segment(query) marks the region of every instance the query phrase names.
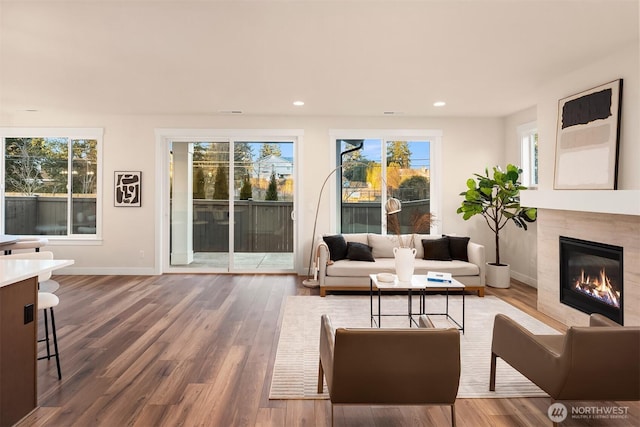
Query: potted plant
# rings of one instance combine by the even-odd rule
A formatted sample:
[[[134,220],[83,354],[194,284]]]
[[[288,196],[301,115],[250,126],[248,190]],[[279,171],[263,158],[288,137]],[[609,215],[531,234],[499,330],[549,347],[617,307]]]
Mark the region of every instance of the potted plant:
[[[527,224],[536,221],[538,211],[534,208],[522,207],[520,203],[520,190],[526,189],[519,181],[522,170],[517,166],[509,164],[505,173],[500,167],[493,167],[493,173],[491,177],[487,167],[484,175],[474,174],[474,178],[467,179],[467,190],[459,194],[465,198],[456,212],[463,215],[463,219],[467,220],[476,215],[481,215],[495,235],[495,262],[487,264],[487,285],[495,287],[509,288],[510,284],[510,278],[509,265],[501,263],[500,257],[499,234],[508,221],[512,221],[517,227],[527,230]]]

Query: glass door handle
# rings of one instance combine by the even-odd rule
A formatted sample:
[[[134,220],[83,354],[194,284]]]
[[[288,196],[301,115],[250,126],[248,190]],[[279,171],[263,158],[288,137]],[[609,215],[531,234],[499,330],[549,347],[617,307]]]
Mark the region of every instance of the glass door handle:
[[[297,220],[296,219],[295,211],[293,209],[290,214],[291,220],[293,221]]]

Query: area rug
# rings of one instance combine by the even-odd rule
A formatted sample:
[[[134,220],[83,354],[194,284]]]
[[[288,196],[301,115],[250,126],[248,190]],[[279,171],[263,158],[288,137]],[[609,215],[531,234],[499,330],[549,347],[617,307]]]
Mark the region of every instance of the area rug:
[[[323,393],[317,393],[319,350],[320,320],[321,314],[328,314],[334,327],[370,327],[370,301],[368,296],[331,295],[326,297],[312,296],[289,296],[285,303],[282,326],[278,344],[269,398],[274,399],[328,399],[326,385]],[[496,398],[548,396],[544,392],[499,358],[497,363],[496,392],[489,392],[490,352],[494,316],[500,312],[512,318],[532,332],[542,334],[553,334],[559,332],[494,296],[480,297],[469,295],[465,301],[465,333],[461,335],[461,375],[458,398]],[[408,327],[407,296],[389,295],[382,298],[382,313],[405,314],[397,317],[382,317],[383,327]],[[426,312],[443,313],[445,308],[445,297],[441,295],[429,295],[427,299]],[[462,315],[462,296],[450,296],[450,314],[458,321]],[[436,327],[446,327],[451,325],[445,316],[430,316]],[[413,307],[418,308],[417,301]]]

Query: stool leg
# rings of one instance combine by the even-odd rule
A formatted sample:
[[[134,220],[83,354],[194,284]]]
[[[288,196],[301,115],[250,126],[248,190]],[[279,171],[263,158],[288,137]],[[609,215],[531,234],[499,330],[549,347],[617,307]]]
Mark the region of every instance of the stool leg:
[[[47,311],[48,310],[44,309],[44,318],[45,334],[45,338],[47,354],[47,359],[50,359],[51,356],[50,351],[49,330],[48,332],[48,318]]]
[[[55,322],[53,307],[50,308],[51,316],[52,328],[54,345],[55,353],[57,368],[58,375],[58,379],[61,380],[61,370],[59,357],[59,353],[57,340],[57,336]]]

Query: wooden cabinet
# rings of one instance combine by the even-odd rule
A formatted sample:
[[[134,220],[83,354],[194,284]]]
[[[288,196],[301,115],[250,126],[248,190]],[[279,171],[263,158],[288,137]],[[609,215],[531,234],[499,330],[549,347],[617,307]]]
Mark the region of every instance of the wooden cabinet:
[[[0,427],[10,426],[16,423],[34,409],[37,405],[37,378],[36,374],[37,330],[37,276],[0,287]]]

